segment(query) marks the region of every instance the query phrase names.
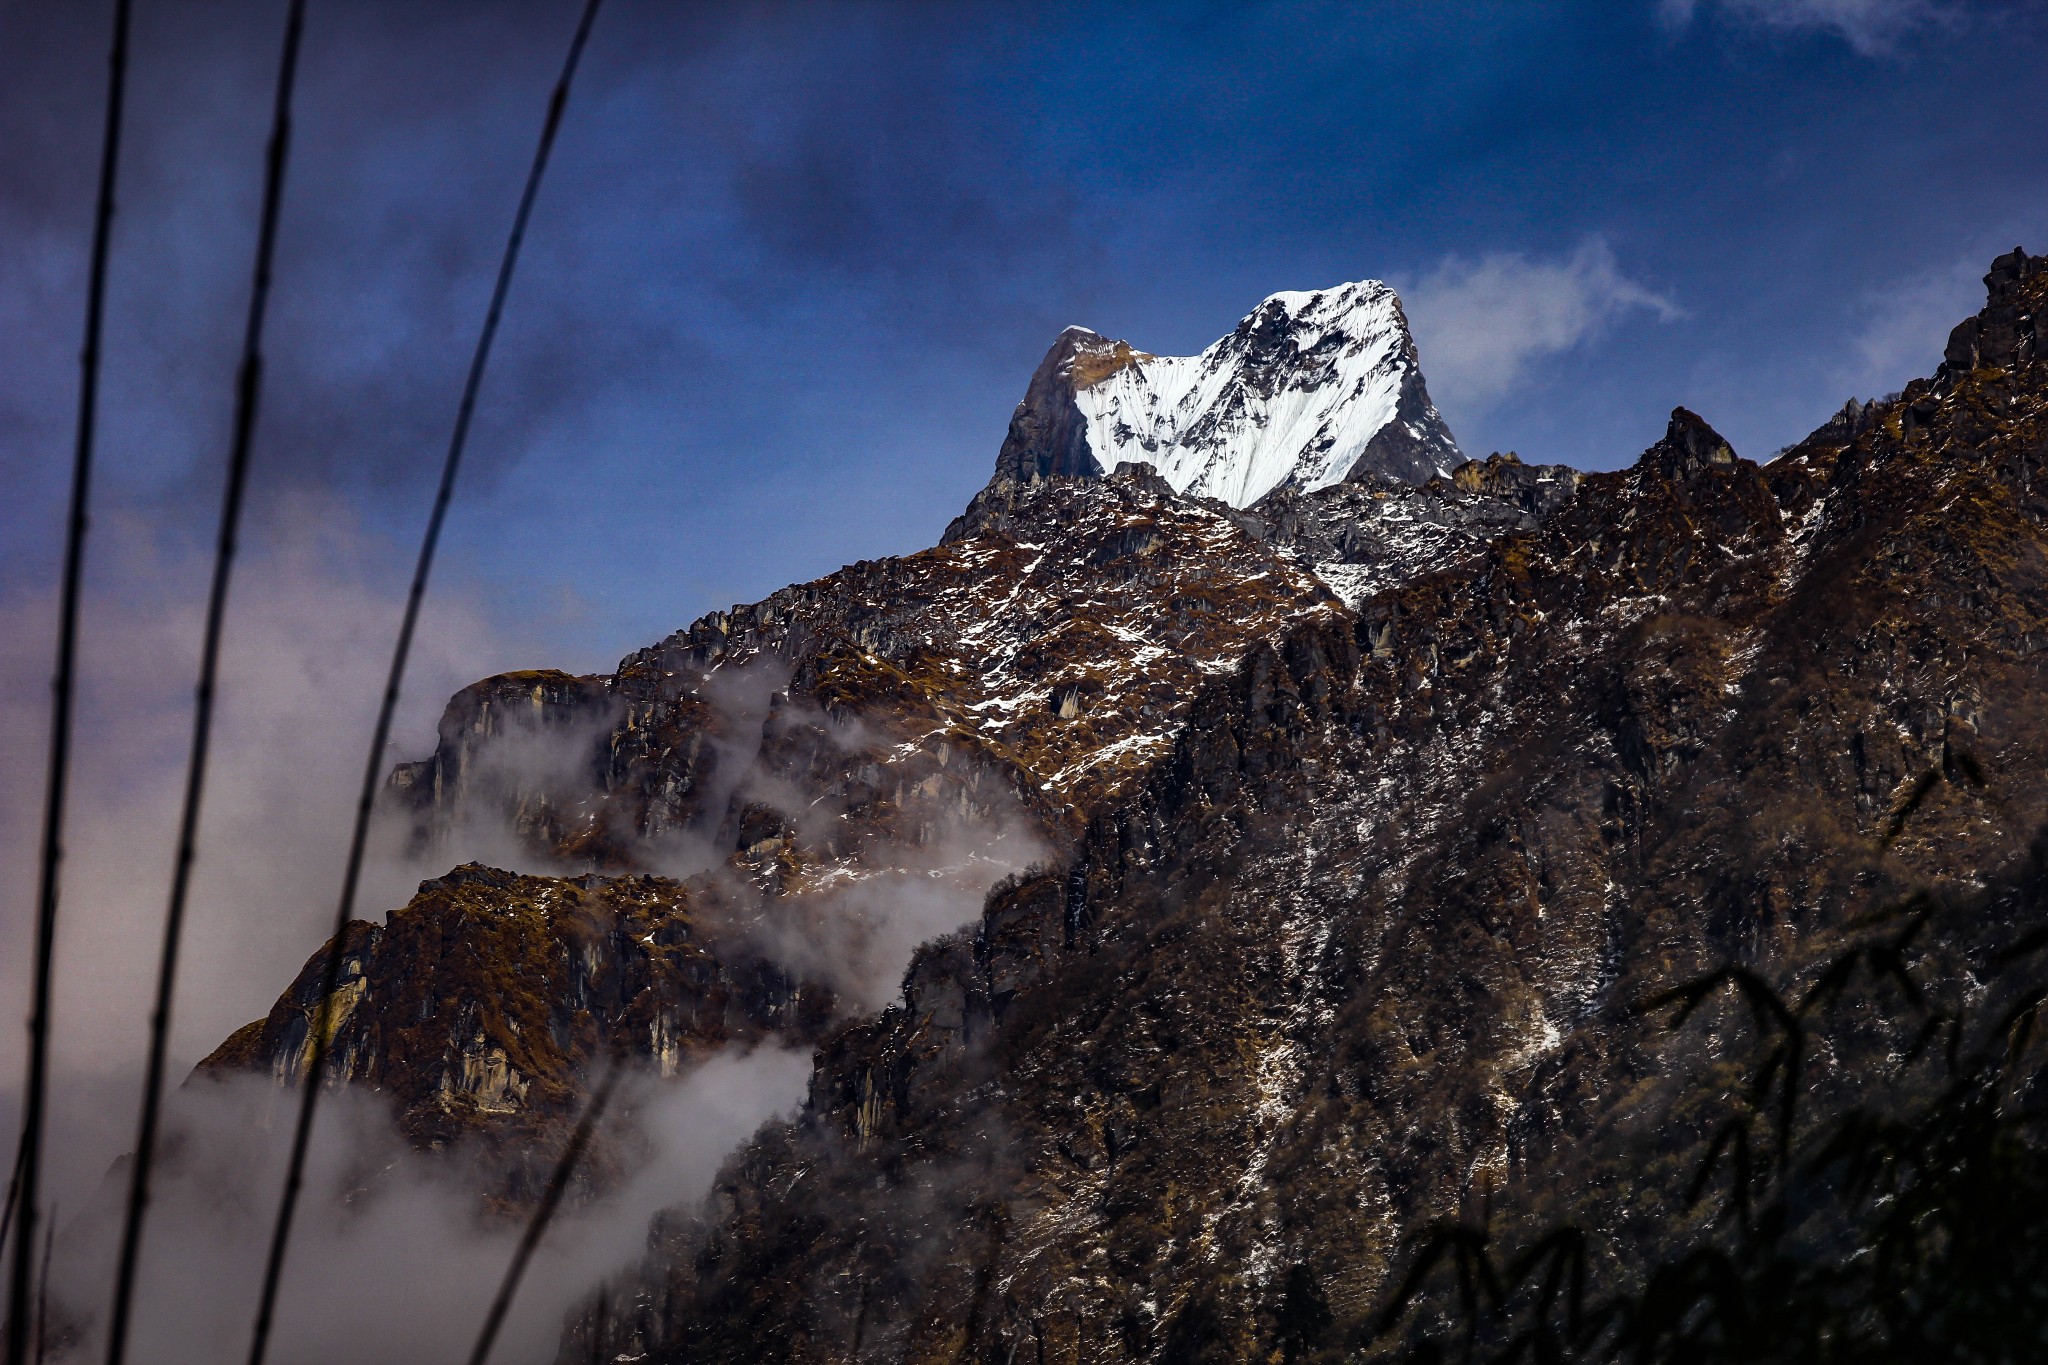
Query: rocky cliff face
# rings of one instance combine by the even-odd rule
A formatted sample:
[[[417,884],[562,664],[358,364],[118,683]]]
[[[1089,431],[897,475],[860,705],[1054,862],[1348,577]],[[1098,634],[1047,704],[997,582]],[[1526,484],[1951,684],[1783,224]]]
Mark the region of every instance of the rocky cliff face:
[[[1276,294],[1265,300],[1228,335],[1193,357],[1154,356],[1077,326],[1065,330],[1034,373],[998,458],[996,482],[1098,476],[1126,461],[1151,465],[1176,491],[1244,508],[1277,489],[1309,491],[1374,474],[1415,483],[1448,472],[1461,461],[1455,441],[1429,399],[1400,302],[1384,284],[1368,280],[1314,292]]]
[[[587,1093],[588,1080],[615,1049],[642,1059],[657,1077],[674,1077],[716,1049],[764,1042],[822,1039],[835,1019],[837,1000],[830,986],[800,979],[736,931],[738,906],[715,880],[687,883],[651,876],[528,877],[468,863],[421,885],[418,895],[385,923],[352,923],[331,1027],[329,1073],[335,1084],[373,1088],[392,1099],[402,1135],[420,1147],[439,1148],[469,1140],[491,1183],[484,1194],[495,1203],[518,1206],[538,1197]],[[282,1085],[299,1084],[309,1055],[326,958],[323,946],[264,1018],[242,1028],[200,1065],[202,1070],[265,1069]],[[631,1158],[631,1141],[616,1126],[583,1174],[583,1188],[605,1188]]]
[[[387,796],[421,859],[488,853],[540,875],[515,876],[472,864],[429,883],[385,924],[352,927],[333,1077],[391,1093],[409,1137],[429,1146],[476,1138],[501,1155],[548,1149],[615,1048],[670,1074],[715,1048],[772,1036],[800,1043],[895,996],[912,946],[970,919],[998,878],[1062,854],[1093,814],[1126,795],[1170,748],[1203,679],[1230,671],[1250,642],[1345,610],[1310,570],[1216,508],[1186,501],[1141,466],[1103,480],[1016,486],[978,498],[949,545],[902,559],[868,562],[700,621],[595,679],[531,671],[481,681],[450,700],[432,756],[396,769]],[[298,1078],[321,975],[318,954],[265,1019],[240,1030],[204,1066],[264,1069],[286,1084]],[[517,1199],[533,1173],[514,1160],[502,1196]]]
[[[979,495],[936,551],[852,568],[694,625],[595,680],[517,674],[458,696],[436,755],[393,779],[426,844],[487,815],[560,876],[457,870],[383,925],[352,929],[344,1074],[397,1091],[424,1141],[464,1127],[522,1141],[539,1108],[573,1103],[598,1045],[617,1039],[664,1067],[728,1038],[788,1036],[817,1044],[808,1104],[735,1155],[707,1203],[663,1218],[636,1281],[572,1324],[564,1359],[875,1361],[1333,1360],[1399,1348],[1378,1330],[1416,1230],[1463,1217],[1534,1235],[1561,1220],[1599,1233],[1587,1274],[1614,1285],[1712,1231],[1685,1191],[1734,1094],[1739,1011],[1676,1043],[1635,1008],[1655,992],[1730,962],[1796,997],[1885,909],[1910,900],[1934,928],[1889,950],[1940,994],[1971,995],[1998,941],[2039,928],[2041,896],[2011,896],[2048,796],[2048,392],[2039,332],[2048,268],[2018,252],[1993,264],[1986,310],[1957,329],[1940,372],[1888,403],[1850,409],[1770,465],[1752,464],[1688,411],[1629,470],[1588,474],[1496,457],[1428,477],[1279,482],[1246,507],[1186,495],[1146,464],[1083,468],[1067,433]],[[967,926],[920,947],[891,999],[788,945],[880,930],[911,869],[954,877]],[[1819,1042],[1799,1073],[1806,1112],[1825,1113],[1894,1071],[1904,1048],[1863,1005],[1854,1030]],[[268,1018],[232,1039],[218,1060],[291,1077],[306,1018],[305,977]],[[423,1007],[408,974],[434,962],[448,986]],[[1142,362],[1070,337],[1068,362]],[[537,735],[546,763],[491,762]]]
[[[1581,474],[1563,466],[1526,466],[1511,452],[1461,464],[1449,478],[1433,476],[1419,486],[1382,475],[1365,474],[1310,492],[1279,488],[1252,507],[1250,524],[1261,539],[1302,559],[1336,593],[1354,607],[1381,590],[1464,562],[1502,535],[1535,529],[1552,513],[1569,503],[1579,486]]]

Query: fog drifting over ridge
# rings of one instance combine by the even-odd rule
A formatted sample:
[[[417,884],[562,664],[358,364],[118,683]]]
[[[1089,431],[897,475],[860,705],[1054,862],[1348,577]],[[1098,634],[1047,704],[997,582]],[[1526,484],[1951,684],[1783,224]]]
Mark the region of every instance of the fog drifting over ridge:
[[[262,1015],[329,931],[361,759],[398,605],[381,546],[329,505],[306,501],[286,517],[280,542],[254,547],[237,580],[171,1054],[172,1087],[235,1027]],[[62,1320],[96,1351],[139,1095],[141,1058],[186,753],[199,608],[185,590],[206,567],[151,538],[146,523],[112,517],[95,540],[103,573],[155,591],[141,604],[102,593],[89,616],[63,891],[45,1204],[60,1227],[51,1291]],[[307,1362],[446,1357],[465,1350],[519,1234],[513,1223],[480,1223],[472,1156],[411,1153],[377,1095],[348,1090],[321,1111],[314,1169],[289,1263],[277,1347]],[[290,1128],[286,1098],[266,1077],[230,1077],[173,1089],[144,1264],[133,1359],[169,1362],[234,1355],[245,1336]],[[637,1257],[654,1211],[697,1201],[721,1161],[762,1123],[800,1104],[811,1069],[807,1048],[724,1046],[671,1080],[636,1074],[607,1120],[644,1145],[622,1188],[563,1214],[527,1281],[498,1360],[548,1360],[565,1309]],[[1010,816],[900,847],[844,890],[756,906],[746,939],[802,977],[829,982],[856,1013],[890,1002],[916,945],[972,919],[989,884],[1044,852]],[[461,683],[530,659],[535,646],[498,635],[459,586],[430,609],[391,760],[428,752],[443,700]],[[418,882],[470,857],[533,872],[581,872],[538,855],[484,807],[447,840],[413,856],[396,821],[380,819],[355,917],[377,921],[406,902]],[[46,690],[33,652],[10,653],[0,725],[9,781],[0,827],[10,866],[29,866],[39,829]],[[728,795],[831,817],[756,760],[768,697],[787,685],[787,670],[766,664],[721,673],[711,701],[736,721]],[[0,1012],[25,1014],[33,883],[15,879],[0,894]],[[493,758],[504,781],[562,776],[598,734],[588,728],[512,743]],[[683,877],[716,871],[719,852],[700,829],[639,849],[658,870]],[[19,592],[0,602],[0,629],[27,641],[50,634],[51,602]],[[0,1058],[0,1122],[17,1123],[21,1056]],[[842,745],[868,742],[858,723],[820,717]]]

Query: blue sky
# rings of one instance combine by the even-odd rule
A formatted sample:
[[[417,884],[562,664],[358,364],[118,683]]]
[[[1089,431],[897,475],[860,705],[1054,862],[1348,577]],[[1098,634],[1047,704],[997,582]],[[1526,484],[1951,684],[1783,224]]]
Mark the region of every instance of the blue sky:
[[[1929,369],[1997,251],[2048,248],[2048,14],[2040,4],[1927,0],[1609,0],[1578,4],[698,5],[612,0],[602,16],[539,210],[461,488],[441,588],[484,616],[505,644],[481,662],[599,668],[704,612],[859,559],[923,548],[984,480],[1026,376],[1061,325],[1077,321],[1161,353],[1199,349],[1269,292],[1379,276],[1404,292],[1433,390],[1463,446],[1600,469],[1630,462],[1683,402],[1756,457],[1794,440],[1853,394],[1871,397]],[[359,577],[416,535],[496,253],[575,4],[314,2],[262,427],[253,562],[342,527]],[[140,0],[131,152],[113,276],[101,508],[130,551],[100,555],[94,588],[111,602],[196,589],[221,465],[279,3]],[[9,593],[35,595],[51,579],[70,423],[105,6],[0,4],[0,371],[0,570]],[[137,544],[159,579],[136,582]]]

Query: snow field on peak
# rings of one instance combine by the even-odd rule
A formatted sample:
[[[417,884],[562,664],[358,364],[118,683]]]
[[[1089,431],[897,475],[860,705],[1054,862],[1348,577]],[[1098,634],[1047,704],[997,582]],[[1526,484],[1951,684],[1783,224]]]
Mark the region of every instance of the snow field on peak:
[[[1075,395],[1092,452],[1105,471],[1126,460],[1150,464],[1178,491],[1247,507],[1284,482],[1309,491],[1342,481],[1372,438],[1395,419],[1404,379],[1410,372],[1407,332],[1394,293],[1378,281],[1364,281],[1325,291],[1274,293],[1228,335],[1193,357],[1141,356]],[[1294,350],[1278,368],[1275,341],[1284,337]]]

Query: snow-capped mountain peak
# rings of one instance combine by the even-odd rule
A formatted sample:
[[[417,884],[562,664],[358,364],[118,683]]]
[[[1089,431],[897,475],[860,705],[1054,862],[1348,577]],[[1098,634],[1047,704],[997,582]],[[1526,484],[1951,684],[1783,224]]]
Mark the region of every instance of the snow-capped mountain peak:
[[[998,479],[1099,475],[1128,460],[1152,465],[1176,490],[1247,507],[1277,487],[1311,491],[1368,471],[1416,481],[1447,472],[1463,459],[1443,420],[1430,403],[1398,297],[1380,281],[1360,281],[1316,291],[1274,293],[1226,335],[1194,357],[1152,355],[1077,326],[1064,331],[1034,376],[999,458]]]

